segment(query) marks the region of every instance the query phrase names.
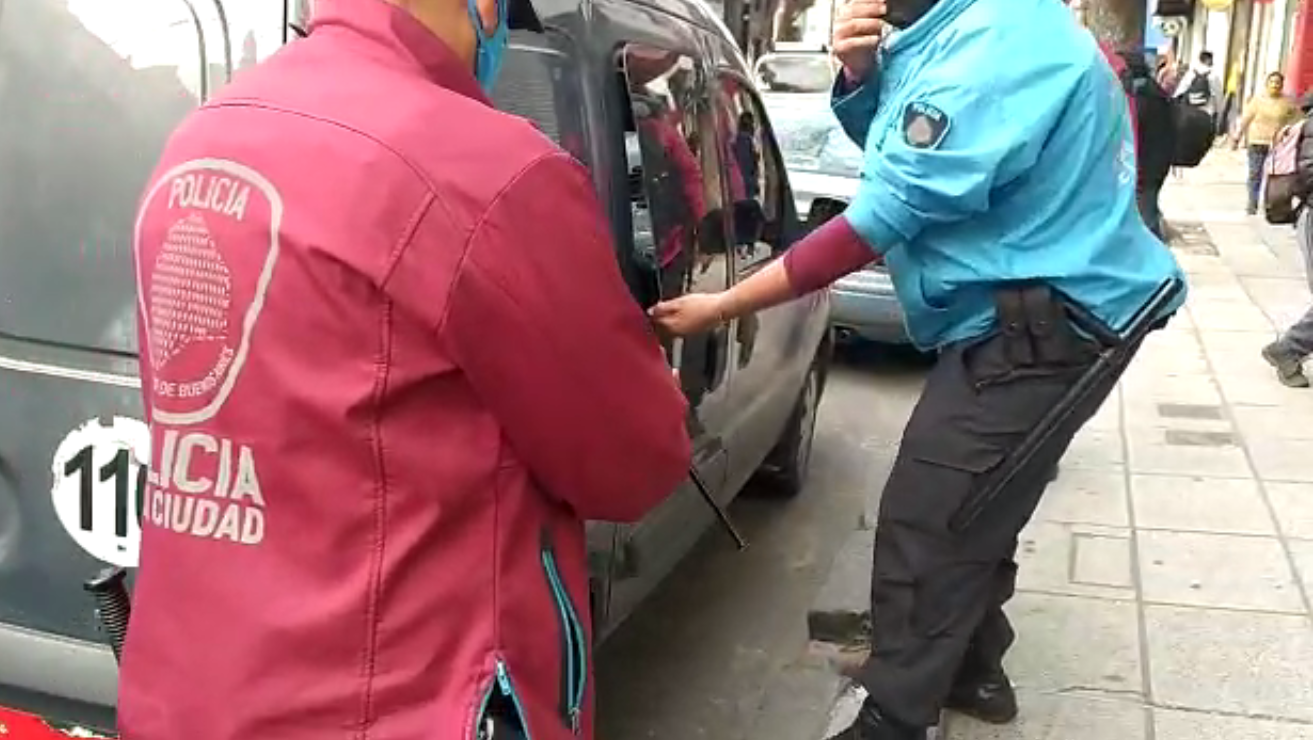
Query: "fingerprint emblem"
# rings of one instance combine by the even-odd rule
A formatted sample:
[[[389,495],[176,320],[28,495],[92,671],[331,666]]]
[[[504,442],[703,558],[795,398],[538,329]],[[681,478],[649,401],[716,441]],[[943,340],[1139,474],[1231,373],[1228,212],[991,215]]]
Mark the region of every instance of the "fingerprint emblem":
[[[253,350],[258,322],[275,275],[284,207],[280,193],[263,174],[241,163],[226,159],[206,158],[184,161],[160,174],[143,200],[134,232],[139,310],[143,348],[149,352],[149,363],[143,365],[149,384],[151,421],[158,424],[195,425],[213,418],[233,392]]]
[[[201,215],[193,212],[170,226],[154,265],[149,298],[149,314],[152,349],[151,362],[156,371],[194,342],[227,340],[229,326],[228,318],[232,300],[232,282],[230,273]]]

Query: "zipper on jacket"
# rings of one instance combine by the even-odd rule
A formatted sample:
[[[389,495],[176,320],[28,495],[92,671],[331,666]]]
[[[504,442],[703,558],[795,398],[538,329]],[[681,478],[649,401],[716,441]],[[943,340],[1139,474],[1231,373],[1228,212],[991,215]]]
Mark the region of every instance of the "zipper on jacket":
[[[582,710],[585,698],[588,660],[586,634],[560,573],[550,541],[545,531],[541,551],[542,564],[557,608],[561,640],[561,680],[559,710],[562,719],[576,735],[580,732]]]
[[[529,722],[520,699],[514,688],[507,667],[502,659],[498,658],[495,665],[495,674],[483,696],[476,716],[474,738],[480,740],[501,740],[489,734],[487,725],[489,707],[496,692],[508,699],[515,710],[520,727],[523,731],[525,740],[532,740]]]

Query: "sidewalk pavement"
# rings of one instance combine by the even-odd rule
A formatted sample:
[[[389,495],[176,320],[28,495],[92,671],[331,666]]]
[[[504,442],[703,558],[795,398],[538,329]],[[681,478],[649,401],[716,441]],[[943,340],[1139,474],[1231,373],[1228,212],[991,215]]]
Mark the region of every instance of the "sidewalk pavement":
[[[1073,443],[1059,475],[1021,540],[1018,592],[1008,609],[1019,634],[1007,665],[1019,693],[1021,716],[1013,725],[993,727],[951,713],[943,730],[948,740],[1311,740],[1311,559],[1314,554],[1314,492],[1311,462],[1314,445],[1314,407],[1310,390],[1282,387],[1258,351],[1304,311],[1310,300],[1292,228],[1272,227],[1244,214],[1244,155],[1220,149],[1199,167],[1171,180],[1162,198],[1166,216],[1185,238],[1174,248],[1191,281],[1188,308],[1146,343],[1115,394]]]

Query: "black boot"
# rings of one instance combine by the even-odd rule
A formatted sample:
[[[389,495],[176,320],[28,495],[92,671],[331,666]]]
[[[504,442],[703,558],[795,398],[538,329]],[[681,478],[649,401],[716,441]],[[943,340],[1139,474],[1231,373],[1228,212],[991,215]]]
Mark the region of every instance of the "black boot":
[[[927,728],[908,726],[882,713],[879,707],[868,698],[863,704],[853,724],[838,734],[830,736],[827,740],[927,740]]]
[[[990,724],[1006,724],[1015,719],[1018,713],[1017,701],[1011,682],[1001,668],[973,678],[960,678],[955,684],[945,702],[945,707]]]

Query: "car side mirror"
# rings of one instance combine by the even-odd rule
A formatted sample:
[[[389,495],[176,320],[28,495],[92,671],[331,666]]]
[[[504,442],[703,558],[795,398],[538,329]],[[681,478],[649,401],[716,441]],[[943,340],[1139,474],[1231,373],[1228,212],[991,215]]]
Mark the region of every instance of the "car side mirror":
[[[841,200],[827,197],[816,197],[811,203],[806,223],[807,232],[811,232],[833,218],[843,213],[849,204]]]

